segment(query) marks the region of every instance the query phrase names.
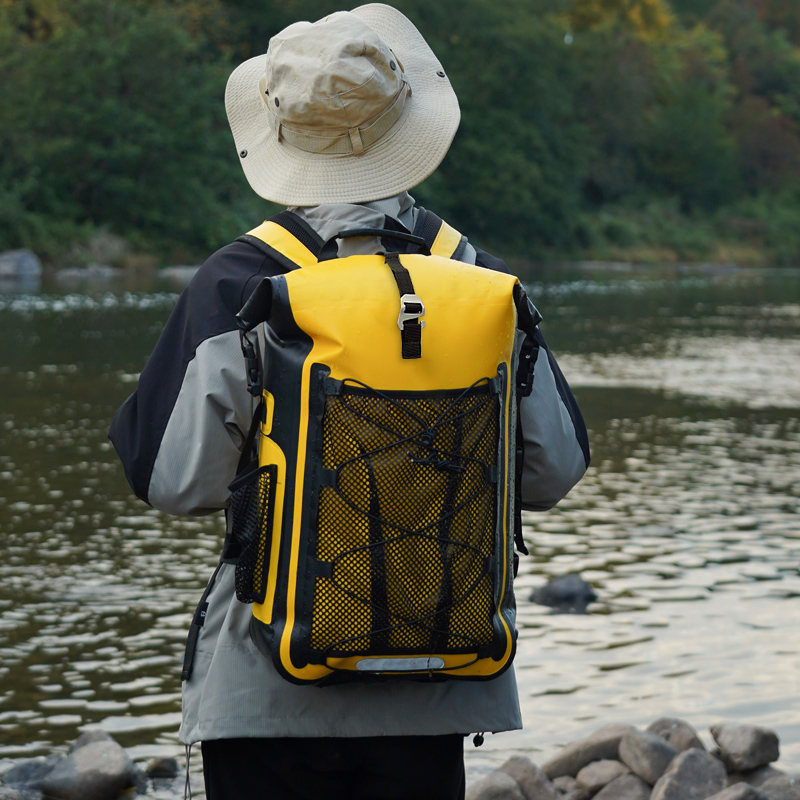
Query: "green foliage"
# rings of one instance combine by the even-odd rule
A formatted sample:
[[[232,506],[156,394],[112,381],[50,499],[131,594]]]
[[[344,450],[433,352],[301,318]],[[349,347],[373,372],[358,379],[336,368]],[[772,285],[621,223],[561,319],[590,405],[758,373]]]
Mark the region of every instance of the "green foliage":
[[[396,5],[419,26],[445,67],[461,101],[462,123],[446,161],[413,194],[481,245],[505,255],[556,256],[701,258],[721,256],[725,247],[766,249],[786,264],[800,257],[798,216],[800,183],[800,5],[791,0],[512,0],[500,4],[484,0],[396,0]],[[252,193],[240,169],[221,102],[228,74],[241,60],[265,52],[270,37],[297,19],[317,19],[335,9],[323,0],[0,0],[0,249],[27,245],[46,257],[57,258],[101,228],[165,259],[199,257],[252,226],[273,210]]]
[[[5,15],[0,50],[0,126],[1,246],[27,245],[49,256],[65,252],[65,245],[96,226],[107,226],[141,246],[167,251],[174,242],[191,243],[197,251],[205,251],[239,232],[253,204],[241,190],[242,182],[220,100],[229,70],[203,37],[191,35],[192,21],[185,10],[173,6],[139,3],[116,4],[110,0],[76,0],[69,4],[69,17],[47,40],[19,41]]]

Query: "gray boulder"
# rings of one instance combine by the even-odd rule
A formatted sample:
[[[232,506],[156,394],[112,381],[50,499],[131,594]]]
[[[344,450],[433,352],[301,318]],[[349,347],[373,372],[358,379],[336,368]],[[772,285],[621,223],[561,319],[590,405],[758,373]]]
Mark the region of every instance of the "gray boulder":
[[[786,774],[772,777],[765,781],[759,788],[770,800],[800,800],[800,775],[791,776]]]
[[[769,800],[768,796],[758,789],[745,783],[740,783],[712,796],[707,800]]]
[[[72,745],[68,752],[70,754],[83,747],[96,742],[116,742],[111,735],[104,730],[100,729],[92,729],[84,731]]]
[[[559,753],[542,765],[542,769],[551,780],[561,776],[568,776],[575,777],[582,768],[594,761],[606,759],[618,759],[619,742],[626,733],[635,730],[634,726],[618,724],[609,724],[597,730],[585,738],[572,743],[563,748]]]
[[[118,743],[112,741],[95,741],[84,745],[73,751],[48,774],[42,783],[42,793],[55,800],[115,800],[121,791],[134,787],[139,781],[139,774],[127,753]]]
[[[589,794],[585,787],[578,783],[576,778],[569,776],[556,777],[552,782],[558,793],[560,800],[589,800]]]
[[[499,770],[495,770],[469,786],[466,791],[465,800],[526,800],[519,785],[511,776]]]
[[[656,783],[651,794],[651,800],[702,800],[726,788],[727,774],[723,763],[706,752],[696,749],[690,749],[676,755],[667,770]]]
[[[34,277],[41,275],[42,269],[42,264],[38,257],[30,249],[19,249],[0,253],[0,278],[11,278]]]
[[[676,748],[665,739],[655,733],[636,730],[626,734],[620,741],[619,750],[620,760],[625,764],[637,775],[650,785],[654,785],[664,773],[671,762],[678,752]]]
[[[742,782],[758,787],[770,778],[785,775],[785,772],[770,765],[766,765],[750,771],[729,773],[728,783],[731,785]]]
[[[499,770],[514,779],[519,786],[526,800],[559,800],[558,794],[550,781],[543,771],[527,757],[521,756],[513,756],[502,765]]]
[[[757,726],[732,723],[718,723],[710,728],[713,737],[719,746],[721,758],[730,772],[751,770],[775,761],[779,758],[779,741],[776,732]]]
[[[656,720],[648,726],[647,731],[659,735],[675,747],[679,753],[691,748],[706,749],[699,737],[696,730],[686,721],[676,718],[663,717]]]
[[[606,759],[593,762],[580,770],[576,778],[578,783],[586,788],[589,795],[592,796],[608,784],[620,776],[629,772],[628,767],[616,760],[610,759]]]
[[[16,792],[39,792],[44,778],[64,759],[63,755],[55,754],[46,758],[42,757],[27,759],[16,764],[3,775],[2,782],[5,787]]]
[[[556,577],[545,585],[534,590],[530,598],[533,603],[549,606],[559,611],[574,611],[585,613],[588,605],[598,599],[598,595],[594,591],[589,584],[576,574]]]
[[[599,793],[594,796],[594,800],[649,800],[651,792],[651,786],[637,776],[629,773],[621,776],[617,778],[602,789]]]

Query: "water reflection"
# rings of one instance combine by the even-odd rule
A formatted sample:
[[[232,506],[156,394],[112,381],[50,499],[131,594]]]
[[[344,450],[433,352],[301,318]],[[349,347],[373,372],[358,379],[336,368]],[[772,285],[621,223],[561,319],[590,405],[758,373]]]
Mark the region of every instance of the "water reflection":
[[[531,558],[523,563],[518,583],[520,642],[517,664],[526,728],[468,749],[468,766],[472,776],[519,750],[544,759],[558,746],[610,720],[645,724],[661,714],[684,716],[701,728],[724,718],[772,725],[782,734],[782,767],[800,769],[798,643],[800,459],[800,370],[800,287],[792,273],[624,277],[539,275],[531,287],[545,314],[547,335],[575,387],[592,433],[594,466],[581,486],[553,512],[525,517]],[[102,725],[140,757],[178,751],[179,667],[188,620],[222,543],[219,518],[173,520],[132,499],[105,434],[112,412],[130,390],[176,296],[169,287],[155,291],[0,295],[0,335],[7,344],[0,356],[0,532],[4,556],[0,565],[0,758],[42,753],[71,740],[87,725]],[[555,615],[527,600],[532,590],[553,576],[580,571],[601,596],[588,615]]]

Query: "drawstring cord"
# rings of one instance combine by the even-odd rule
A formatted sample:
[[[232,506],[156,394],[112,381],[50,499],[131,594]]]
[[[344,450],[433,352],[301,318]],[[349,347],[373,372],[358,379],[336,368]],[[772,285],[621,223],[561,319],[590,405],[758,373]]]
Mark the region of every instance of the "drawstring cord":
[[[189,772],[192,745],[188,743],[185,747],[185,760],[186,766],[185,775],[184,800],[192,800],[192,795],[190,777],[190,770]]]

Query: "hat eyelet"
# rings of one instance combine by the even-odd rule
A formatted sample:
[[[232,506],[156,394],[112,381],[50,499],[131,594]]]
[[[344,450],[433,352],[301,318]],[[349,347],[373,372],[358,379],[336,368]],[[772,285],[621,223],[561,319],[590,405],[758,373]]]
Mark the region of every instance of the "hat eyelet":
[[[446,77],[445,76],[445,72],[441,70],[437,70],[436,73],[436,75],[442,78]]]
[[[274,99],[275,106],[278,107],[280,106],[280,103],[278,98],[276,96]]]
[[[393,60],[389,62],[389,66],[392,71],[395,71],[396,69],[396,64]]]
[[[243,158],[247,157],[248,153],[249,152],[245,149],[242,149],[239,154],[241,158]]]

